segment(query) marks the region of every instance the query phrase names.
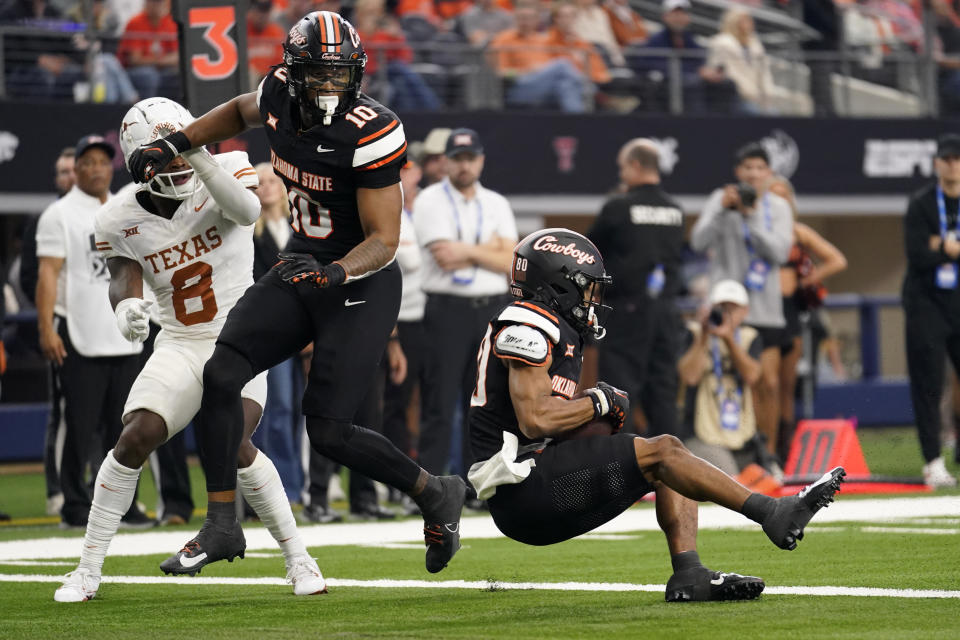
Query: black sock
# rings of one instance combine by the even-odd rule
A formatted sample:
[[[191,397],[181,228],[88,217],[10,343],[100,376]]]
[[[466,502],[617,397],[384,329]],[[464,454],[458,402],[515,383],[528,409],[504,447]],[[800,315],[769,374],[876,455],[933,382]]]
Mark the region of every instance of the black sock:
[[[697,551],[691,550],[672,555],[671,560],[674,573],[679,573],[685,570],[697,568],[703,566],[700,559]]]
[[[220,527],[224,528],[228,528],[232,527],[236,520],[236,508],[234,502],[208,502],[207,520]]]
[[[741,513],[750,519],[762,525],[768,516],[772,514],[775,508],[776,500],[768,496],[757,493],[752,493],[742,506]]]
[[[442,502],[444,494],[442,484],[438,476],[429,475],[426,484],[421,492],[415,496],[411,496],[415,503],[420,507],[422,511],[428,512],[433,510]]]

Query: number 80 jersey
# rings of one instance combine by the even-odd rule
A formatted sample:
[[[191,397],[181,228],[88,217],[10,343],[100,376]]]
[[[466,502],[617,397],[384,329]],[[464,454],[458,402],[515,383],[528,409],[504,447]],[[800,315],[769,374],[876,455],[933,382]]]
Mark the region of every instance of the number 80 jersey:
[[[352,108],[344,114],[333,117],[330,125],[319,124],[305,131],[300,130],[299,106],[288,92],[285,66],[276,66],[268,73],[257,90],[257,103],[271,149],[271,162],[275,172],[285,182],[291,207],[293,234],[286,250],[313,254],[322,264],[340,259],[365,238],[359,217],[356,192],[358,188],[378,189],[399,183],[400,169],[406,161],[406,140],[402,124],[390,110],[371,98],[361,95]]]
[[[98,251],[107,258],[120,257],[135,261],[141,266],[145,283],[156,295],[161,328],[170,336],[198,339],[216,339],[230,310],[253,281],[253,225],[241,226],[227,219],[202,182],[200,189],[182,203],[169,220],[145,209],[141,201],[148,193],[129,184],[97,211],[95,226],[95,240]],[[255,169],[250,164],[245,152],[237,151],[213,156],[218,163],[246,187],[256,187],[259,183]]]

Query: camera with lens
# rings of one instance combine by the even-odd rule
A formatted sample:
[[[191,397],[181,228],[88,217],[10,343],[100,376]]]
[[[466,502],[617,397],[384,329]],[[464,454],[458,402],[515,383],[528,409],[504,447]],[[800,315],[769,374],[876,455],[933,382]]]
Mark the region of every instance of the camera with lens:
[[[710,311],[708,318],[708,324],[714,327],[718,327],[722,325],[724,321],[724,317],[722,309],[719,307],[713,307]]]
[[[755,188],[751,185],[747,183],[742,182],[737,185],[736,190],[743,207],[747,209],[754,207],[757,200],[757,193]]]

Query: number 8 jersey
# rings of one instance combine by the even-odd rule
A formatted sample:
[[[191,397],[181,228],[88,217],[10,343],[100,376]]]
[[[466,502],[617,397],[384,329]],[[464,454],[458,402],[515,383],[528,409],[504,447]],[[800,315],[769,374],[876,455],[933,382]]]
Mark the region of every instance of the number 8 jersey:
[[[306,131],[300,131],[299,107],[289,93],[285,67],[277,66],[270,70],[257,89],[257,103],[271,149],[271,162],[275,172],[286,183],[294,232],[286,251],[310,253],[324,264],[341,258],[366,238],[359,219],[356,192],[358,188],[378,189],[399,183],[399,172],[406,160],[406,142],[403,126],[394,114],[381,104],[362,94],[350,110],[333,118],[330,125],[317,125]]]
[[[127,258],[141,265],[144,283],[156,294],[161,328],[171,337],[214,339],[218,336],[230,310],[253,281],[253,225],[240,226],[225,217],[203,183],[197,192],[182,202],[170,220],[146,210],[142,203],[150,194],[131,185],[123,189],[97,212],[95,224],[95,243],[102,256]],[[213,156],[219,164],[248,188],[259,186],[258,177],[245,152],[236,151]]]

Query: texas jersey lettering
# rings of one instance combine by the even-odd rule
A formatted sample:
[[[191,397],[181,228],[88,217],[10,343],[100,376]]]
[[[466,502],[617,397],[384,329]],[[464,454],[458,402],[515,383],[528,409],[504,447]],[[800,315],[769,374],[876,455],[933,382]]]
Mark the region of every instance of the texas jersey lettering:
[[[286,68],[279,66],[273,68],[260,84],[257,93],[257,102],[271,149],[271,162],[275,171],[285,182],[291,207],[293,235],[286,251],[311,253],[324,263],[341,258],[365,238],[359,218],[356,197],[357,188],[381,188],[399,183],[399,171],[406,159],[406,141],[402,125],[395,115],[376,101],[362,94],[352,108],[341,116],[335,117],[330,125],[319,125],[300,132],[299,108],[289,93],[286,82]]]
[[[125,257],[141,264],[144,282],[156,294],[161,328],[173,337],[214,338],[218,336],[230,309],[252,283],[253,245],[253,225],[241,226],[227,219],[202,182],[199,190],[182,202],[170,220],[149,212],[142,205],[139,198],[146,198],[146,192],[135,188],[124,189],[98,211],[95,228],[97,247],[105,257]],[[259,183],[256,172],[249,162],[245,151],[214,155],[218,163],[247,187],[256,187]]]
[[[514,359],[532,366],[545,366],[548,350],[552,358],[548,371],[551,378],[552,394],[569,399],[575,394],[582,366],[582,338],[566,321],[545,305],[535,301],[519,300],[508,305],[490,322],[478,353],[478,374],[477,383],[472,397],[469,422],[474,461],[489,459],[503,447],[503,430],[518,436],[521,447],[537,441],[528,438],[520,431],[509,390],[509,373],[506,360]]]

